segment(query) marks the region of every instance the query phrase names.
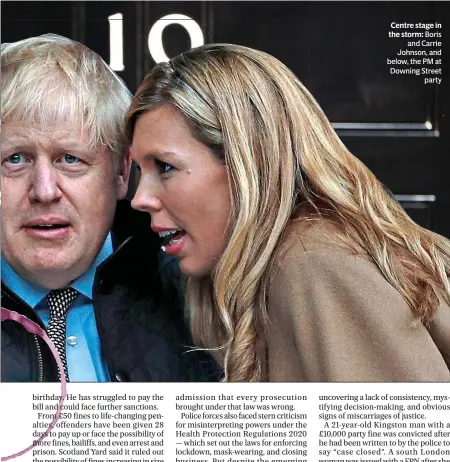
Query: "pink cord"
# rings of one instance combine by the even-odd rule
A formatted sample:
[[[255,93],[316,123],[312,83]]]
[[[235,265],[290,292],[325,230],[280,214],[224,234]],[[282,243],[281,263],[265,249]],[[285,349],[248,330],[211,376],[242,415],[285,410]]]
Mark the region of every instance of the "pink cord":
[[[49,347],[57,363],[61,377],[61,395],[58,407],[55,415],[47,430],[35,441],[27,448],[15,454],[1,458],[2,462],[21,456],[35,447],[48,435],[55,426],[60,417],[64,400],[67,396],[65,375],[63,365],[59,355],[53,343],[49,338],[44,330],[34,322],[19,313],[1,307],[1,322],[8,320],[11,320],[19,323],[30,333],[40,336],[46,343]]]

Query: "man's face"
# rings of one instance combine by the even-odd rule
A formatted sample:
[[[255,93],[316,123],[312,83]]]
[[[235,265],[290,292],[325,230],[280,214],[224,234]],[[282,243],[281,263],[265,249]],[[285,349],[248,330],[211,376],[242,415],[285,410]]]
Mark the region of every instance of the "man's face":
[[[96,257],[112,224],[117,201],[126,195],[129,171],[129,161],[128,157],[119,167],[113,160],[111,153],[103,148],[93,149],[88,146],[87,134],[78,128],[71,128],[69,124],[50,127],[32,126],[23,126],[9,122],[3,123],[1,150],[2,162],[2,254],[15,271],[24,278],[46,288],[53,289],[63,287],[84,273],[90,266]]]

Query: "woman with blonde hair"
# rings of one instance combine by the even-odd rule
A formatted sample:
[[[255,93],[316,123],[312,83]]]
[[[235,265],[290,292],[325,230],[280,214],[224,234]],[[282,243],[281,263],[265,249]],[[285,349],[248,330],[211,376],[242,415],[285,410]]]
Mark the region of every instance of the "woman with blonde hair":
[[[185,52],[167,63],[159,63],[141,84],[127,114],[127,132],[132,144],[132,155],[142,172],[133,207],[151,213],[153,230],[164,236],[164,251],[178,259],[182,271],[187,277],[186,301],[196,345],[211,350],[225,370],[224,381],[450,381],[450,241],[415,224],[368,169],[345,148],[314,98],[287,67],[268,54],[241,46],[212,44]]]

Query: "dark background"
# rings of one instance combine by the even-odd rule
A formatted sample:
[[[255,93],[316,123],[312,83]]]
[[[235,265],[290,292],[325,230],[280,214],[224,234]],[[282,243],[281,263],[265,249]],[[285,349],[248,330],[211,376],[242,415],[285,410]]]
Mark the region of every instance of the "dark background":
[[[175,13],[184,14],[196,20],[204,32],[205,42],[226,42],[250,46],[271,53],[290,67],[314,95],[332,122],[343,141],[399,199],[410,215],[420,224],[450,238],[450,129],[449,30],[450,3],[442,2],[219,2],[98,1],[74,2],[51,1],[21,2],[1,1],[1,42],[9,42],[40,34],[54,32],[81,41],[97,52],[109,63],[109,16],[118,13],[123,15],[124,70],[118,72],[133,93],[154,63],[148,49],[148,34],[154,23],[163,16]],[[424,76],[390,75],[386,58],[395,58],[398,50],[405,47],[407,39],[388,38],[391,22],[441,22],[443,29],[430,29],[442,33],[441,41],[443,66],[443,79],[440,85],[423,83]],[[183,26],[171,25],[164,29],[162,38],[166,54],[171,57],[191,47],[190,38]]]

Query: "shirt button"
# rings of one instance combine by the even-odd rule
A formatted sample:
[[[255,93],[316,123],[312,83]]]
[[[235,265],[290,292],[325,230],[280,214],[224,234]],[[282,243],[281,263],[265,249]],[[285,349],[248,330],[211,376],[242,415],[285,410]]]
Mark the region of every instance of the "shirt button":
[[[69,336],[68,335],[67,340],[68,345],[73,346],[75,346],[76,345],[78,341],[76,336]]]

